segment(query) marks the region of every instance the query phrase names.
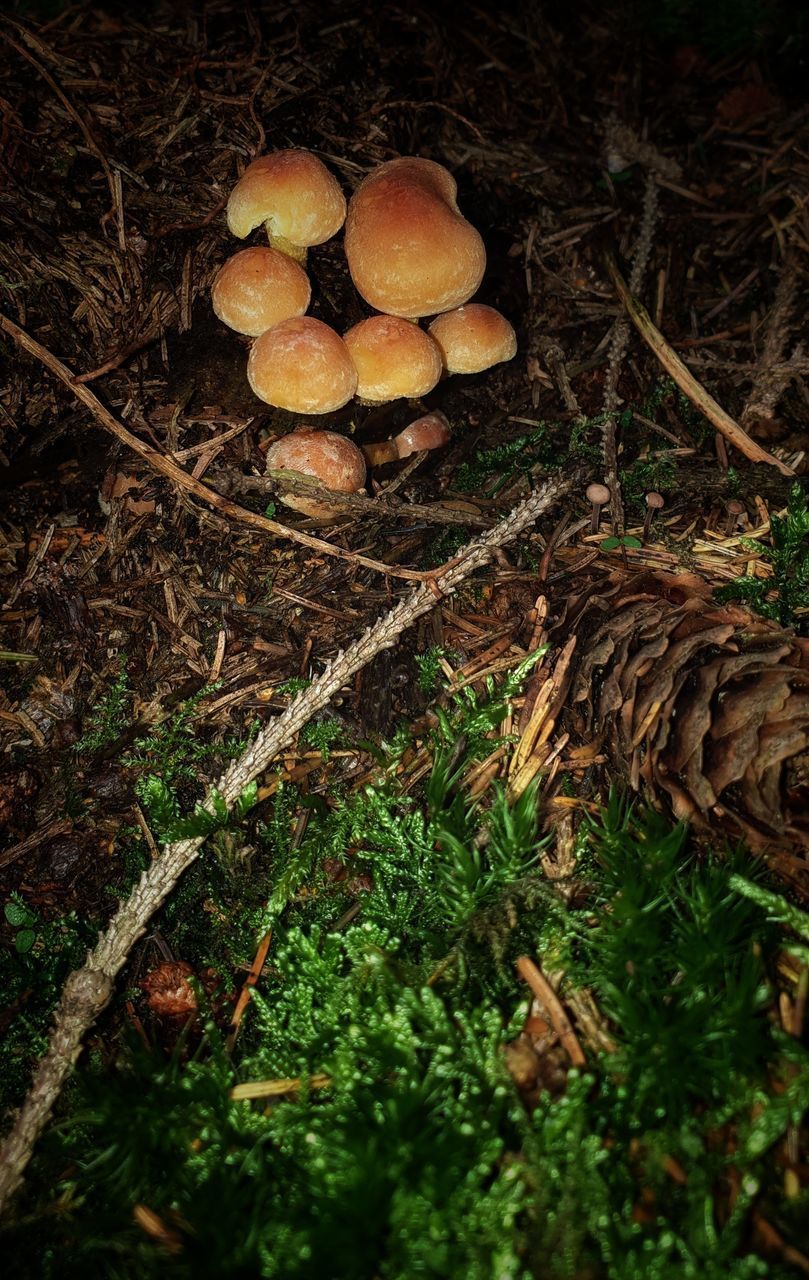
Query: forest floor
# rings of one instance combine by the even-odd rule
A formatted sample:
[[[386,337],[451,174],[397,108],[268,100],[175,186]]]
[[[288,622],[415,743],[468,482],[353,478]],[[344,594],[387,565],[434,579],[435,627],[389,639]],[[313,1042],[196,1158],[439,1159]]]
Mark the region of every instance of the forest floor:
[[[249,817],[221,828],[132,952],[115,997],[89,1035],[84,1082],[70,1083],[7,1232],[18,1275],[68,1275],[65,1247],[90,1274],[597,1276],[809,1275],[806,1047],[809,670],[808,350],[809,114],[790,60],[648,36],[594,6],[469,13],[463,24],[423,6],[217,3],[128,15],[73,4],[48,20],[0,20],[0,312],[0,491],[0,862],[5,1128],[24,1097],[65,977],[205,791],[332,658],[551,478],[573,485],[532,525],[355,675],[256,781]],[[453,429],[449,447],[373,470],[366,505],[328,523],[295,516],[264,477],[266,448],[297,420],[256,400],[245,379],[246,344],[211,315],[210,282],[234,247],[222,211],[237,176],[256,154],[290,145],[315,150],[349,193],[370,168],[397,155],[426,155],[454,172],[461,211],[483,234],[489,263],[479,299],[502,310],[518,331],[517,358],[473,377],[446,377],[423,402],[349,406],[316,422],[365,444],[390,437],[425,409],[441,409]],[[369,313],[350,283],[340,236],[309,253],[313,314],[342,332]],[[756,740],[728,782],[721,708],[743,704]],[[209,488],[207,501],[133,453],[103,414]],[[657,350],[633,326],[615,284],[615,265],[657,329]],[[357,977],[371,946],[397,991]],[[283,1169],[278,1188],[249,1162],[269,1144]],[[366,1101],[374,1080],[391,1089],[388,1129]],[[607,481],[613,500],[595,517],[584,493],[590,481]],[[244,516],[245,509],[315,537],[307,546]],[[361,1051],[346,1046],[347,1009],[368,1034]],[[168,1145],[126,1146],[152,1124]],[[429,1076],[443,1046],[459,1073]],[[732,446],[717,411],[742,430]],[[319,1166],[310,1151],[339,1135]],[[640,794],[632,811],[614,787]]]

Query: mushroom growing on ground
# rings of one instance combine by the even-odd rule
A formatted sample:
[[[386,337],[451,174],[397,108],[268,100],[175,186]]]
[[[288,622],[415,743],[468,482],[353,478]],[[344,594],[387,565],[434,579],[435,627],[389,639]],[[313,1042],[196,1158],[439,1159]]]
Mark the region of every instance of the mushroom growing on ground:
[[[267,471],[280,470],[294,471],[315,478],[328,488],[339,492],[352,493],[360,491],[364,486],[366,475],[366,463],[362,451],[348,439],[336,433],[312,429],[298,429],[273,444],[267,452]],[[285,505],[310,516],[323,518],[340,513],[340,508],[313,498],[285,493],[278,499]]]
[[[212,303],[215,314],[227,326],[244,335],[256,337],[281,321],[305,314],[310,301],[311,290],[308,278],[300,266],[287,255],[267,247],[252,247],[240,251],[230,257],[217,274],[212,287]]]
[[[591,529],[591,534],[597,533],[599,527],[601,510],[603,506],[610,502],[611,496],[609,488],[604,484],[597,482],[593,482],[586,488],[586,500],[592,504]]]
[[[395,316],[377,315],[362,321],[346,332],[344,339],[358,373],[357,395],[367,403],[380,403],[403,397],[417,397],[425,395],[435,387],[442,373],[441,353],[431,337],[412,322]]]
[[[405,458],[417,452],[442,447],[450,441],[450,433],[449,422],[445,415],[439,412],[433,412],[417,419],[390,440],[364,445],[362,450],[370,466],[378,466],[388,462]]]
[[[252,390],[263,401],[276,407],[303,414],[320,414],[332,412],[344,406],[354,395],[357,387],[357,373],[345,342],[337,333],[324,323],[312,317],[302,316],[283,321],[259,336],[252,346],[248,360],[247,375]]]
[[[444,167],[427,159],[407,157],[384,163],[368,175],[350,200],[346,224],[345,247],[350,272],[356,289],[372,307],[384,313],[414,319],[452,309],[467,301],[477,291],[485,271],[486,253],[480,234],[461,215],[456,201],[457,183]]]
[[[464,374],[477,373],[498,363],[511,360],[517,352],[516,334],[510,322],[495,309],[481,303],[472,303],[438,316],[429,327],[429,331],[440,349],[445,367],[449,373]]]
[[[307,248],[325,242],[338,232],[346,219],[346,200],[335,178],[315,155],[306,150],[290,149],[259,157],[248,166],[231,193],[227,207],[227,219],[230,232],[242,239],[263,222],[271,245],[301,262],[305,262]]]
[[[645,498],[647,510],[645,516],[642,534],[642,541],[645,543],[650,533],[652,523],[656,512],[660,510],[664,507],[665,503],[663,496],[654,490],[647,493]]]

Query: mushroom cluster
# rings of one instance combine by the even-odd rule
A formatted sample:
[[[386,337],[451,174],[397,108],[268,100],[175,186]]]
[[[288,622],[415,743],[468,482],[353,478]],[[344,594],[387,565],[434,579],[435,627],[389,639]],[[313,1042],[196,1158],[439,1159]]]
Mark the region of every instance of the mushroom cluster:
[[[285,149],[257,158],[244,170],[227,203],[227,227],[241,240],[263,224],[270,245],[244,248],[228,259],[212,282],[212,306],[222,323],[251,340],[246,373],[252,390],[265,403],[309,418],[339,410],[356,395],[366,405],[428,395],[444,374],[479,372],[516,355],[516,336],[510,323],[493,308],[470,301],[482,282],[487,257],[481,236],[458,210],[456,181],[442,165],[423,158],[403,157],[380,165],[364,179],[348,203],[335,178],[315,155],[303,149]],[[442,414],[432,413],[417,420],[392,440],[360,450],[342,435],[301,424],[267,451],[268,469],[290,469],[319,480],[328,489],[353,493],[365,487],[366,467],[448,443],[450,427]],[[345,225],[345,254],[351,278],[360,295],[376,312],[341,335],[307,313],[312,289],[305,269],[308,249],[328,241]],[[328,517],[340,509],[320,501],[289,494],[280,500],[306,514]],[[435,316],[425,331],[418,322]]]

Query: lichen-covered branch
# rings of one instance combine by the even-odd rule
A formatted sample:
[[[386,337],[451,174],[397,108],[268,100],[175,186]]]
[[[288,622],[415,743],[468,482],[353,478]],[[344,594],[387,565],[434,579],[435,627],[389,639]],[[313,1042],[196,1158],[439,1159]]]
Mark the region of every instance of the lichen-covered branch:
[[[58,1006],[48,1049],[37,1069],[31,1089],[0,1152],[0,1213],[18,1188],[34,1146],[46,1124],[65,1079],[79,1055],[84,1034],[112,996],[113,982],[152,914],[162,905],[184,872],[197,857],[204,837],[172,842],[148,868],[87,957],[83,968],[70,974]],[[229,808],[315,714],[326,706],[345,684],[383,650],[392,647],[404,631],[436,605],[437,600],[451,593],[476,569],[485,563],[494,550],[510,543],[577,482],[578,476],[548,482],[494,527],[468,546],[437,575],[418,586],[353,644],[329,662],[320,677],[279,715],[226,771],[207,795],[204,806],[213,812],[213,797],[217,791]]]

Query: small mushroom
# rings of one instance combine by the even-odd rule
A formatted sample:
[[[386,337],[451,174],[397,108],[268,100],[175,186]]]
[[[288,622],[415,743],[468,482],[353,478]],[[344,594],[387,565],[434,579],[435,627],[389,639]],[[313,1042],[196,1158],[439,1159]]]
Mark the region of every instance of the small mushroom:
[[[479,288],[486,266],[485,246],[478,232],[461,214],[456,201],[457,183],[442,165],[419,157],[402,157],[379,166],[366,177],[350,200],[346,222],[345,250],[354,286],[370,306],[384,313],[414,319],[450,310],[467,301]]]
[[[610,490],[606,485],[593,481],[586,490],[586,498],[592,505],[591,535],[597,533],[600,520],[600,514],[602,507],[610,501]]]
[[[296,430],[274,443],[266,452],[267,471],[282,470],[294,471],[316,479],[331,490],[347,493],[356,493],[364,487],[366,475],[366,462],[363,453],[352,441],[334,432],[305,428]],[[284,505],[310,516],[324,518],[340,514],[341,508],[313,498],[292,494],[282,494],[279,499]]]
[[[744,504],[737,499],[730,499],[727,504],[727,515],[724,533],[726,538],[731,536],[739,521],[739,517],[744,513]]]
[[[374,467],[396,460],[403,459],[417,452],[439,448],[449,442],[451,436],[448,419],[441,412],[432,412],[417,419],[401,431],[398,435],[387,441],[364,445],[362,450],[370,466]]]
[[[255,394],[266,403],[292,412],[306,414],[322,414],[334,411],[345,405],[356,393],[357,373],[346,345],[340,336],[326,324],[312,317],[302,316],[283,321],[259,336],[251,348],[247,368],[248,381]]]
[[[305,262],[307,248],[325,242],[339,231],[346,218],[346,200],[335,178],[313,153],[301,149],[287,149],[259,157],[248,166],[232,191],[227,206],[227,220],[230,231],[242,240],[261,223],[265,225],[270,245],[301,262]]]
[[[655,491],[651,491],[647,493],[645,498],[647,510],[645,516],[642,534],[642,539],[644,544],[648,538],[655,513],[663,508],[665,504],[664,499],[661,494]]]
[[[308,278],[302,268],[287,255],[267,247],[252,247],[240,251],[230,257],[217,274],[212,287],[212,303],[215,314],[228,327],[244,335],[256,337],[281,321],[304,314],[309,306],[311,290]]]
[[[395,316],[375,315],[357,324],[346,332],[344,339],[358,373],[357,395],[367,403],[381,403],[404,397],[413,398],[425,395],[433,389],[441,377],[442,363],[440,351],[431,337],[411,321]]]
[[[468,374],[480,372],[498,363],[511,360],[517,352],[516,334],[510,322],[495,309],[483,304],[471,303],[438,316],[429,326],[429,332],[440,348],[444,365],[449,373]]]

